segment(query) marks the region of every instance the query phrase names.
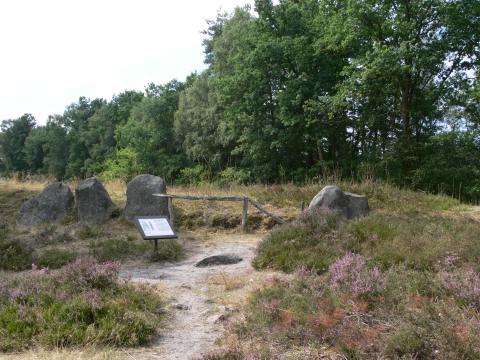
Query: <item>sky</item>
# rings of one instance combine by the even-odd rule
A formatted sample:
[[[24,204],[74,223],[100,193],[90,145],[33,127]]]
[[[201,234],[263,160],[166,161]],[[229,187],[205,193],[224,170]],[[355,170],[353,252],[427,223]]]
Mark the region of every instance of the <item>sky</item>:
[[[254,4],[252,0],[54,0],[0,0],[0,120],[17,118],[25,113],[32,113],[39,124],[44,124],[49,114],[62,114],[67,105],[77,101],[81,95],[91,99],[99,97],[110,100],[113,95],[128,90],[143,90],[148,83],[162,84],[173,79],[184,80],[189,73],[205,69],[201,30],[206,29],[206,19],[215,19],[218,11],[232,11],[237,5]]]

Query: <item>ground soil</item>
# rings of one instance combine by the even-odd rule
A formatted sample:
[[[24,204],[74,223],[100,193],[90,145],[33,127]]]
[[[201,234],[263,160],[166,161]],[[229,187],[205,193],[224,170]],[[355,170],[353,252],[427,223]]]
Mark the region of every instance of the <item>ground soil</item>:
[[[177,263],[165,264],[143,265],[132,263],[124,265],[120,276],[133,282],[146,283],[162,288],[169,299],[171,316],[162,331],[163,335],[147,348],[142,348],[129,351],[129,357],[137,359],[163,359],[168,360],[197,358],[207,351],[214,347],[216,341],[223,333],[225,321],[241,304],[244,298],[258,282],[259,274],[254,272],[251,266],[251,262],[257,244],[260,239],[259,235],[225,234],[218,236],[211,236],[208,240],[193,242],[186,241],[185,245],[189,251],[186,259]],[[197,262],[209,256],[228,253],[240,256],[243,260],[239,263],[231,265],[220,265],[202,268],[194,267]],[[262,278],[270,275],[267,273],[262,273]]]

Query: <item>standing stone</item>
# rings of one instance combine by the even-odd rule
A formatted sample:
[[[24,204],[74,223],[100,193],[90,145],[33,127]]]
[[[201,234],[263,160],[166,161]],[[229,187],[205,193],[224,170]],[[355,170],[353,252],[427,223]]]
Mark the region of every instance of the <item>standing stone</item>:
[[[145,175],[139,175],[129,182],[127,186],[127,201],[125,211],[126,218],[131,221],[137,216],[169,216],[168,207],[168,202],[167,198],[157,197],[153,196],[153,193],[166,194],[166,182],[161,178],[156,176],[143,174]]]
[[[74,197],[69,187],[60,182],[55,182],[46,187],[40,194],[22,204],[22,205],[17,215],[17,224],[24,226],[32,226],[47,223],[61,223],[73,209],[74,203]]]
[[[323,188],[310,202],[309,209],[316,208],[332,210],[337,212],[348,219],[358,218],[367,216],[369,212],[368,199],[366,196],[354,194],[348,192],[344,192],[334,185],[330,185]]]
[[[107,221],[111,216],[112,212],[115,208],[115,207],[108,193],[101,183],[94,177],[92,177],[80,183],[75,192],[77,214],[79,222],[83,224],[101,224]]]

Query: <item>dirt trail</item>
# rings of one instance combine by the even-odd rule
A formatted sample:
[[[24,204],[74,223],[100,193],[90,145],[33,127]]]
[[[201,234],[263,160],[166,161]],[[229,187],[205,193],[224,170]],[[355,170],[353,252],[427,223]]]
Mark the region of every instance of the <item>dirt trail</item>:
[[[138,264],[130,264],[123,267],[120,276],[133,282],[146,283],[158,286],[166,291],[166,295],[170,300],[172,317],[167,320],[167,328],[162,331],[163,336],[148,347],[129,351],[130,359],[145,359],[184,360],[198,357],[212,348],[216,339],[222,334],[223,328],[219,317],[229,311],[229,301],[223,302],[212,299],[212,278],[219,275],[224,279],[235,279],[246,283],[238,286],[248,288],[247,284],[255,282],[249,276],[255,276],[251,264],[256,246],[260,239],[260,235],[245,235],[234,234],[216,237],[214,241],[188,244],[189,256],[186,260],[176,263],[138,266]],[[204,268],[198,268],[193,265],[205,257],[223,253],[228,253],[240,256],[244,260],[237,264],[216,266]],[[220,294],[219,298],[232,296],[237,298],[238,294]],[[239,299],[231,299],[231,303],[235,303]],[[222,289],[226,292],[227,285]]]

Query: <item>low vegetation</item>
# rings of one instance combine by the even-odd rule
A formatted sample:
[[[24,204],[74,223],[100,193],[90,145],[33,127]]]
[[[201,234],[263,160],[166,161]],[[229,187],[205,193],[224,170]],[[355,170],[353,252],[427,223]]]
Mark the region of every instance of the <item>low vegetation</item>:
[[[385,184],[364,182],[345,188],[369,195],[372,211],[369,217],[348,222],[331,213],[321,211],[305,213],[296,220],[275,229],[266,236],[259,246],[253,264],[258,269],[272,269],[290,273],[289,277],[279,276],[253,294],[237,320],[233,321],[231,334],[226,338],[223,349],[205,354],[204,359],[322,359],[478,359],[480,355],[478,339],[480,332],[480,246],[478,241],[479,215],[474,208],[469,209],[452,198],[400,190]]]
[[[243,352],[257,359],[273,358],[277,355],[287,353],[296,348],[304,348],[307,359],[317,359],[325,350],[325,343],[331,352],[335,352],[352,359],[370,359],[374,358],[403,359],[478,359],[480,355],[478,340],[480,325],[479,307],[473,302],[466,302],[464,297],[459,298],[451,295],[447,284],[440,278],[424,272],[409,270],[402,266],[394,266],[383,273],[360,255],[347,254],[335,261],[323,277],[307,271],[298,271],[294,281],[278,280],[253,295],[245,312],[246,319],[236,324],[236,333],[240,340],[248,340],[247,344],[265,344],[259,349],[248,349]]]
[[[220,187],[209,184],[194,187],[170,187],[169,192],[193,194],[244,194],[257,200],[286,219],[296,219],[267,233],[257,251],[253,264],[258,270],[269,269],[285,272],[252,294],[242,311],[229,317],[231,328],[221,349],[206,353],[202,359],[316,359],[326,356],[331,359],[402,359],[423,358],[446,359],[475,359],[480,357],[478,338],[480,334],[480,245],[477,240],[480,212],[452,198],[402,190],[384,183],[370,180],[359,183],[330,180],[345,190],[368,195],[372,211],[368,217],[348,222],[329,212],[310,212],[298,216],[300,203],[307,203],[327,182],[295,186],[290,184],[267,186],[261,185]],[[104,226],[82,226],[72,223],[44,226],[32,231],[19,232],[12,227],[16,210],[22,201],[39,190],[35,184],[19,183],[0,190],[0,196],[8,200],[0,203],[4,224],[0,227],[1,265],[7,272],[1,273],[1,351],[19,350],[37,345],[45,347],[90,345],[133,346],[148,342],[161,320],[161,300],[148,289],[134,288],[112,279],[99,287],[88,282],[78,287],[75,281],[88,275],[73,275],[59,286],[56,281],[66,273],[74,274],[86,262],[93,268],[115,268],[117,262],[141,258],[147,261],[179,260],[183,255],[183,248],[175,241],[159,242],[159,253],[152,253],[153,245],[141,239],[132,225],[121,219],[114,219]],[[185,231],[237,231],[242,204],[207,203],[199,202],[195,205],[175,200],[177,227]],[[267,229],[268,220],[249,209],[249,228]],[[124,202],[124,186],[116,182],[105,185],[117,203]],[[237,287],[236,280],[221,275],[210,280],[226,291]],[[48,327],[44,319],[57,325]],[[126,320],[120,313],[133,316]],[[126,334],[135,334],[132,341]],[[31,290],[26,285],[35,283]]]
[[[177,241],[170,241],[165,246],[161,246],[158,252],[154,254],[152,242],[143,240],[133,225],[124,219],[113,219],[107,224],[90,226],[78,224],[72,218],[62,224],[47,224],[28,230],[15,228],[15,220],[17,212],[23,202],[33,197],[45,187],[46,182],[34,181],[19,181],[15,179],[0,179],[0,270],[13,271],[29,270],[33,264],[41,268],[55,269],[67,264],[82,256],[90,256],[101,262],[110,261],[125,261],[141,259],[148,261],[174,261],[180,259],[183,253],[183,247]],[[108,189],[115,201],[121,206],[125,201],[125,187],[118,182],[108,183]],[[75,188],[75,183],[71,183],[71,187]]]
[[[0,274],[0,351],[19,351],[37,345],[48,348],[73,346],[102,345],[117,347],[145,345],[156,333],[161,317],[163,304],[158,295],[146,288],[137,288],[117,280],[120,263],[116,262],[98,263],[92,258],[81,258],[57,270],[50,271],[46,269],[38,270],[35,266],[31,271],[15,274]]]

